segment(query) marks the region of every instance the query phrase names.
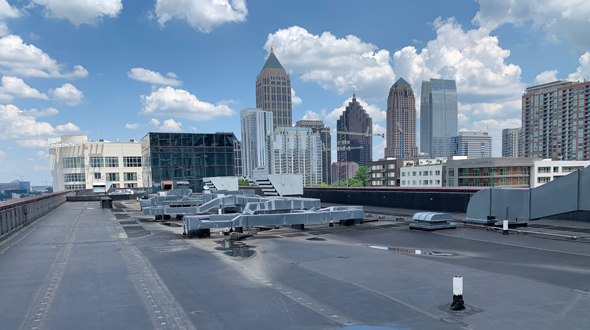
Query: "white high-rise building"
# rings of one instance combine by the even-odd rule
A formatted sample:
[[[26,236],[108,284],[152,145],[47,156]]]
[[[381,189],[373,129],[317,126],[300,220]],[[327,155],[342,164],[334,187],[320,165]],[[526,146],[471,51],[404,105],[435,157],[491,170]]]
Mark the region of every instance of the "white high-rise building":
[[[255,173],[263,172],[268,174],[267,136],[272,133],[273,125],[273,116],[272,112],[263,110],[258,108],[246,108],[240,112],[242,141],[241,140],[243,175],[248,178],[253,179]]]
[[[49,140],[49,158],[54,192],[73,189],[92,189],[93,183],[112,183],[112,188],[128,188],[143,187],[142,170],[141,143],[132,140],[125,142],[110,142],[101,140],[97,142],[89,141],[87,135],[64,135],[59,138]]]
[[[301,174],[303,178],[303,186],[316,186],[322,184],[322,144],[319,132],[314,133],[312,128],[304,127],[278,127],[269,137],[269,144],[270,174]]]
[[[502,157],[519,157],[520,145],[520,128],[511,128],[507,129],[502,129]]]

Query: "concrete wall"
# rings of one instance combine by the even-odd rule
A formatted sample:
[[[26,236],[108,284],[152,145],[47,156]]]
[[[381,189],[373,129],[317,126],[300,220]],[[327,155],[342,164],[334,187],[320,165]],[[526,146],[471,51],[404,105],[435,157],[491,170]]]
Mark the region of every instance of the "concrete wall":
[[[4,240],[10,235],[22,228],[31,224],[38,219],[65,202],[68,195],[72,196],[76,193],[68,191],[69,192],[61,192],[26,198],[10,201],[0,203],[0,241]]]
[[[347,204],[356,205],[398,208],[442,212],[465,213],[470,199],[477,190],[454,191],[432,190],[417,191],[407,190],[370,190],[366,188],[355,189],[319,188],[312,188],[304,189],[304,197],[311,198],[318,198],[324,203]]]

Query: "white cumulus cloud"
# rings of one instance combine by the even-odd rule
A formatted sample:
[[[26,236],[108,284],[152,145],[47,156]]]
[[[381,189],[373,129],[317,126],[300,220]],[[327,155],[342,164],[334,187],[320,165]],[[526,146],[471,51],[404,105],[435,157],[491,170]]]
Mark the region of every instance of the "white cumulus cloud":
[[[512,24],[519,26],[531,21],[534,28],[542,28],[546,33],[548,39],[557,43],[564,37],[572,44],[583,49],[587,49],[590,42],[590,34],[586,32],[590,30],[590,2],[586,0],[478,0],[480,7],[472,22],[491,31],[504,24]]]
[[[164,132],[180,132],[182,131],[181,127],[182,123],[181,122],[177,122],[175,121],[171,118],[164,121],[162,126],[158,127],[159,131]]]
[[[35,154],[40,158],[45,159],[49,158],[49,154],[45,153],[42,149]]]
[[[0,0],[0,36],[4,36],[8,34],[9,34],[9,30],[5,22],[6,19],[21,17],[21,12],[17,9],[16,8],[11,6],[6,0]]]
[[[584,79],[589,79],[590,77],[590,51],[585,53],[581,56],[579,60],[580,66],[578,67],[576,72],[571,74],[568,76],[568,80],[573,81],[580,81]]]
[[[155,126],[159,126],[160,125],[160,121],[154,118],[153,118],[149,121],[149,125]]]
[[[543,84],[551,82],[558,80],[557,79],[558,70],[546,70],[535,77],[534,82],[537,84]]]
[[[136,123],[132,124],[126,123],[125,128],[128,129],[136,129],[140,127],[140,124]]]
[[[84,98],[84,94],[74,86],[70,83],[66,83],[58,88],[50,90],[49,92],[52,96],[53,100],[55,100],[61,103],[64,103],[70,106],[75,106],[81,103],[82,99]]]
[[[292,87],[291,89],[291,94],[292,104],[294,105],[298,105],[302,103],[302,99],[301,98],[296,96],[295,93],[295,91]]]
[[[3,76],[1,80],[0,93],[0,102],[11,102],[15,98],[31,98],[48,99],[46,95],[33,88],[29,86],[21,79],[16,77],[10,76]]]
[[[127,74],[129,78],[140,81],[158,85],[165,85],[178,86],[183,83],[179,80],[175,78],[177,78],[176,74],[170,72],[167,74],[168,78],[164,77],[160,73],[152,71],[147,69],[141,68],[132,68]]]
[[[325,111],[324,109],[322,114],[314,112],[315,111],[310,110],[306,110],[304,115],[302,119],[305,120],[321,120],[324,116],[325,118]]]
[[[8,35],[0,39],[0,72],[8,75],[12,75],[30,77],[55,78],[66,78],[70,79],[83,78],[88,75],[88,71],[80,65],[74,66],[74,70],[70,72],[63,72],[64,64],[58,64],[56,60],[52,58],[41,50],[33,45],[26,44],[21,37],[14,35]]]
[[[44,6],[46,11],[46,16],[53,18],[66,19],[76,26],[80,26],[82,24],[95,25],[102,20],[103,17],[108,17],[115,18],[122,10],[122,0],[31,0],[35,3]]]
[[[48,142],[47,139],[27,139],[23,140],[16,140],[17,144],[22,148],[44,148],[48,146]],[[39,151],[42,152],[44,151]]]
[[[79,132],[79,127],[71,123],[56,126],[55,128],[50,124],[46,122],[39,122],[35,119],[39,116],[39,111],[24,111],[13,105],[0,105],[0,139],[19,139],[21,140],[36,139],[63,134]]]
[[[386,128],[378,124],[373,124],[372,132],[375,134],[386,134]]]
[[[154,91],[149,96],[142,95],[141,98],[143,105],[142,114],[162,116],[172,116],[197,121],[203,121],[215,119],[217,117],[232,116],[234,111],[221,102],[216,105],[198,100],[196,96],[185,90],[168,87],[162,87]]]
[[[248,12],[245,0],[156,0],[155,11],[159,24],[163,27],[167,21],[174,19],[186,20],[189,25],[198,30],[204,33],[209,33],[216,27],[227,22],[245,22]]]
[[[344,38],[338,38],[329,32],[324,32],[320,35],[311,34],[304,28],[297,26],[293,26],[268,35],[264,48],[270,52],[271,45],[277,57],[287,71],[300,75],[301,80],[319,83],[325,89],[333,90],[340,94],[352,93],[355,89],[358,94],[366,98],[382,98],[388,91],[395,79],[395,75],[390,64],[390,53],[386,50],[379,50],[377,46],[364,42],[359,38],[353,35],[349,35]]]
[[[372,119],[373,123],[378,122],[384,121],[386,118],[386,111],[382,111],[379,107],[375,105],[369,104],[363,100],[357,97],[356,99],[358,103],[359,103]],[[344,101],[342,107],[336,108],[331,112],[327,115],[323,118],[327,121],[335,123],[340,117],[345,110],[345,109],[349,104],[352,100],[352,97],[351,97]]]
[[[48,171],[51,170],[47,167],[34,165],[33,167],[34,171]]]
[[[0,158],[5,157],[6,157],[6,153],[4,151],[0,150]]]

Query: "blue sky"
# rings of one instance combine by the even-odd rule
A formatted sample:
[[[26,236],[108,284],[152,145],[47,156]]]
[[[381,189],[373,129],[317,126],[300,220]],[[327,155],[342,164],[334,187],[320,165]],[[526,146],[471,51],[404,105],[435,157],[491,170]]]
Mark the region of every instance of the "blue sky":
[[[419,102],[421,80],[432,78],[457,79],[460,129],[473,130],[488,128],[493,137],[493,154],[500,155],[500,129],[520,126],[520,102],[522,93],[527,86],[562,79],[578,80],[590,77],[590,4],[588,0],[540,0],[418,1],[315,1],[171,0],[130,1],[126,0],[0,0],[0,183],[22,178],[37,186],[51,180],[46,139],[64,134],[88,134],[90,139],[103,138],[110,141],[140,139],[149,131],[213,132],[232,131],[240,137],[239,110],[255,106],[255,80],[272,46],[279,60],[290,75],[295,95],[292,120],[321,119],[331,128],[354,91],[373,119],[375,132],[384,132],[387,93],[393,82],[402,77],[411,84]],[[373,159],[383,157],[384,139],[374,138]]]

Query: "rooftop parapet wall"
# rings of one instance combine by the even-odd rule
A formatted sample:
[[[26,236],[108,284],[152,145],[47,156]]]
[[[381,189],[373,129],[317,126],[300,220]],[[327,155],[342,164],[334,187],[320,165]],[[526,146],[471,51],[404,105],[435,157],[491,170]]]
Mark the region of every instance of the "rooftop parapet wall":
[[[5,202],[0,202],[0,242],[22,228],[34,223],[38,219],[64,203],[67,197],[75,195],[75,191],[64,191],[45,195],[29,197]]]

